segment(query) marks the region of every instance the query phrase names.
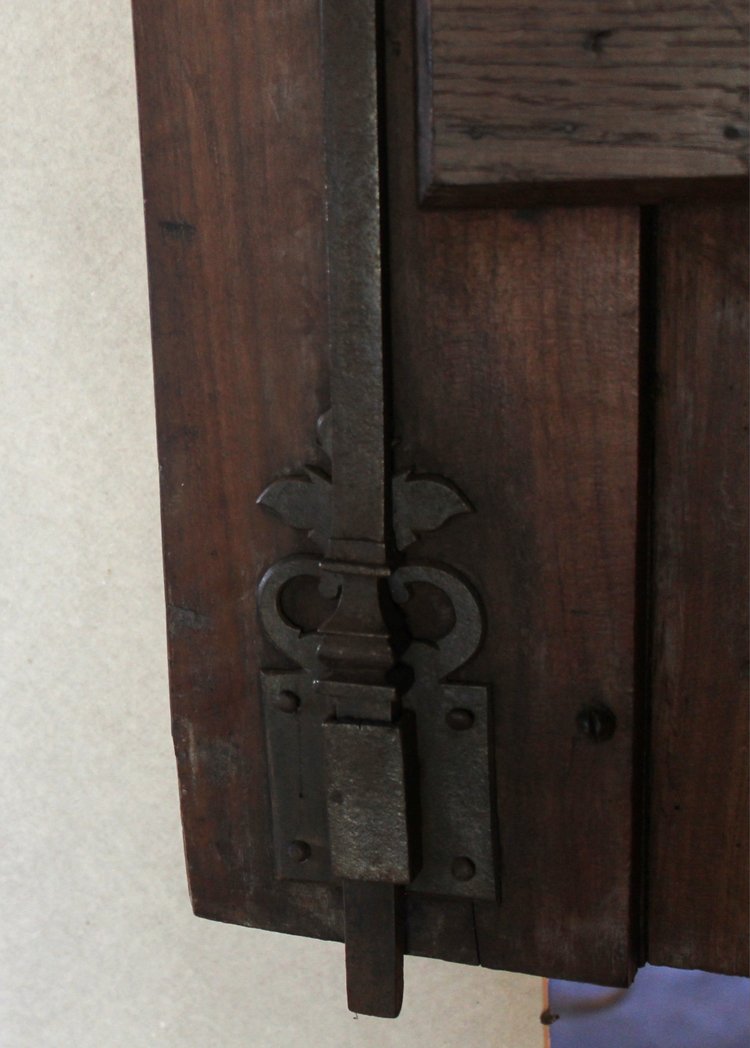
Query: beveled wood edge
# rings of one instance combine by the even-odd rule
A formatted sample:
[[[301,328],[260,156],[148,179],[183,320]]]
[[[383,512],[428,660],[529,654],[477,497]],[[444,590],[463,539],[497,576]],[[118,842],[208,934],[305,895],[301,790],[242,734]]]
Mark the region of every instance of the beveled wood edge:
[[[604,181],[462,184],[442,181],[420,166],[419,206],[426,209],[528,208],[532,207],[630,205],[648,206],[680,201],[744,200],[750,191],[750,177],[740,176],[694,179],[695,178],[640,180],[621,179]],[[420,149],[420,164],[424,153]]]

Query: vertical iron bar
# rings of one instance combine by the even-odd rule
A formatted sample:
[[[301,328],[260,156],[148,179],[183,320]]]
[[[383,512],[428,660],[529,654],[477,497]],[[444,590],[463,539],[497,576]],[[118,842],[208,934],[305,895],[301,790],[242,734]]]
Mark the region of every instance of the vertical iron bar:
[[[363,543],[358,555],[369,562],[385,563],[385,432],[382,301],[377,28],[376,0],[322,0],[326,171],[327,183],[327,233],[334,489],[331,559],[341,557],[340,540],[347,542],[345,557],[352,541]]]
[[[386,455],[379,145],[377,0],[322,0],[326,176],[326,214],[331,388],[333,495],[331,536],[322,568],[334,577],[341,593],[338,609],[321,630],[320,657],[329,670],[318,686],[335,696],[338,718],[368,718],[389,721],[396,717],[398,695],[385,685],[393,660],[388,628],[383,616],[383,599],[389,573],[386,549]],[[399,1015],[403,992],[403,948],[402,889],[394,884],[345,881],[344,885],[348,1006],[354,1011],[386,1017]],[[367,683],[367,699],[346,684]]]

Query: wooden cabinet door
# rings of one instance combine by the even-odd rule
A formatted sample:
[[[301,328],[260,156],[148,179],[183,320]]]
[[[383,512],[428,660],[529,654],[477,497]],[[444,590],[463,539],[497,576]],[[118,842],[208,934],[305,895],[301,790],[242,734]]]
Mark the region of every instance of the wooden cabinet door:
[[[397,921],[405,952],[561,978],[625,986],[643,962],[747,972],[747,403],[746,12],[740,4],[635,4],[622,11],[578,1],[527,6],[501,0],[323,2],[344,38],[369,11],[371,37],[351,40],[351,60],[332,70],[318,3],[308,0],[134,1],[158,425],[172,708],[190,889],[196,914],[214,919],[366,945],[383,921]],[[436,696],[488,694],[489,746],[466,750],[452,781],[458,795],[490,782],[491,825],[476,846],[491,856],[494,898],[460,885],[482,877],[481,862],[445,852],[455,889],[403,885],[392,895],[347,893],[317,838],[279,844],[278,775],[299,761],[299,801],[326,820],[329,844],[340,827],[331,790],[312,800],[301,783],[322,782],[339,746],[302,727],[273,750],[263,688],[297,717],[277,674],[296,672],[260,628],[257,587],[273,564],[316,555],[315,521],[288,494],[292,480],[324,515],[331,449],[326,417],[348,359],[329,351],[342,322],[331,287],[348,268],[367,302],[352,322],[383,338],[383,411],[378,421],[389,481],[440,485],[439,506],[405,524],[397,489],[358,480],[348,520],[375,498],[409,542],[394,542],[385,568],[411,581],[404,642],[439,651],[464,613],[433,585],[448,570],[484,621],[481,643],[432,682]],[[359,83],[356,56],[378,73],[377,126],[330,123],[339,75]],[[284,622],[312,638],[336,603],[302,575],[279,596]],[[351,150],[354,138],[374,155],[381,187],[331,179],[331,150]],[[275,478],[282,501],[299,530],[281,525],[255,501]],[[352,445],[372,439],[369,390],[362,390],[361,410],[351,409]],[[356,220],[337,229],[337,200],[359,201]],[[335,465],[354,455],[340,434],[333,437]],[[367,819],[401,818],[386,797]],[[439,740],[421,767],[443,767]],[[300,861],[310,875],[295,879],[284,865]],[[419,713],[416,749],[428,745]],[[389,742],[378,757],[391,776]]]

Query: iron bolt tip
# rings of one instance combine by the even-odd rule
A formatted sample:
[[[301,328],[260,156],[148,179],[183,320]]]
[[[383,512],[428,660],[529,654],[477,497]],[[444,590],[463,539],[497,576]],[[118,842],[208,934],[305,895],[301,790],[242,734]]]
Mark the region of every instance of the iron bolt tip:
[[[287,847],[287,854],[292,861],[299,863],[306,861],[310,857],[311,851],[310,846],[306,841],[296,840],[289,843]]]
[[[446,721],[449,726],[457,731],[461,731],[466,730],[472,727],[474,723],[474,715],[469,709],[456,708],[449,711],[446,716]]]
[[[612,737],[616,728],[616,716],[608,707],[601,705],[592,705],[581,708],[576,716],[576,724],[578,732],[594,742],[606,741]]]
[[[289,713],[296,713],[300,705],[300,698],[294,693],[285,689],[276,697],[275,704],[276,709],[282,712]]]
[[[454,859],[452,863],[451,870],[453,876],[456,880],[465,882],[471,880],[474,876],[476,872],[475,864],[467,857],[462,856]]]

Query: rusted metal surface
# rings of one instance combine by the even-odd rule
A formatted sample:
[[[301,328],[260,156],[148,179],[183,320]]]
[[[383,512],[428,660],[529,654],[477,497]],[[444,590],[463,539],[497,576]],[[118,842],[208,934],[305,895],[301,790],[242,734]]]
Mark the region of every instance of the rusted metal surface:
[[[387,724],[332,720],[323,724],[327,787],[327,812],[333,876],[338,880],[369,881],[406,885],[413,879],[414,850],[409,847],[408,819],[409,813],[407,755],[412,757],[404,735],[405,723]]]
[[[450,602],[455,623],[445,636],[430,642],[412,640],[400,660],[412,670],[414,679],[402,698],[402,707],[413,715],[418,746],[419,822],[414,846],[421,857],[409,890],[492,901],[498,896],[491,792],[489,691],[478,685],[446,682],[446,678],[472,657],[481,642],[484,628],[477,594],[455,571],[433,565],[408,564],[397,569],[391,577],[391,590],[397,603],[407,607],[414,585],[426,586]],[[393,689],[358,683],[328,682],[325,688],[315,688],[319,634],[302,632],[278,612],[282,587],[299,571],[321,576],[315,559],[300,557],[287,559],[267,574],[261,587],[261,615],[268,634],[286,655],[309,667],[307,671],[263,673],[263,697],[271,781],[277,871],[280,877],[321,882],[344,875],[344,867],[331,871],[332,835],[341,840],[341,811],[329,803],[331,792],[344,795],[347,825],[367,825],[373,842],[384,810],[402,796],[400,782],[389,796],[386,752],[380,752],[374,730],[371,749],[363,742],[369,728],[393,732],[393,726],[360,724],[361,735],[337,757],[337,768],[349,764],[349,790],[332,781],[324,734],[351,726],[332,719],[344,708],[358,710],[363,721],[376,721],[393,702]],[[395,847],[400,838],[400,816],[391,820],[392,842],[382,840],[374,850],[371,873],[376,881],[380,851]],[[305,840],[312,848],[306,861],[298,864],[288,853],[289,841]],[[471,877],[455,878],[451,864],[461,856],[470,859],[476,870]],[[371,793],[367,804],[358,795],[361,788]],[[353,821],[350,807],[356,804],[360,815]],[[351,778],[358,771],[361,779],[359,787]]]
[[[399,1014],[403,983],[403,888],[494,900],[496,882],[489,779],[488,700],[486,688],[444,684],[445,677],[472,656],[482,640],[482,617],[477,598],[457,575],[438,567],[397,566],[396,555],[424,532],[471,508],[457,489],[440,477],[389,474],[382,295],[378,78],[378,0],[324,0],[322,14],[326,154],[330,388],[331,407],[318,424],[319,441],[331,464],[331,474],[313,466],[271,482],[257,501],[288,524],[305,531],[322,551],[322,558],[291,557],[269,568],[258,589],[259,616],[269,640],[300,669],[262,673],[277,874],[282,878],[341,883],[345,898],[348,1004],[355,1011],[384,1016]],[[454,606],[455,626],[434,645],[407,640],[396,604],[408,602],[411,583],[425,583],[442,592]],[[302,575],[319,579],[320,592],[336,605],[330,616],[305,633],[282,609],[283,588]],[[455,730],[456,709],[472,721]],[[430,858],[422,870],[421,853]]]
[[[391,583],[395,598],[401,605],[409,602],[410,588],[416,584],[427,585],[449,599],[455,623],[445,636],[429,643],[413,640],[402,659],[413,668],[414,682],[404,698],[404,706],[415,714],[419,741],[420,765],[420,808],[423,867],[411,886],[415,891],[493,901],[497,898],[496,861],[493,826],[489,745],[490,717],[488,689],[482,686],[445,682],[445,678],[470,659],[478,649],[483,635],[483,619],[478,597],[457,573],[439,566],[406,565],[395,572]],[[456,877],[453,867],[458,859],[466,859],[460,866],[465,875],[471,862],[471,874]]]
[[[324,119],[327,192],[326,235],[328,259],[329,334],[331,416],[326,433],[333,466],[330,490],[330,525],[320,566],[322,588],[337,601],[334,613],[318,630],[312,680],[301,690],[332,706],[336,717],[357,720],[377,714],[381,732],[393,731],[400,714],[398,691],[386,687],[395,659],[382,604],[387,600],[385,406],[382,307],[377,18],[377,0],[325,0],[321,8],[324,81]],[[369,948],[362,950],[358,937],[347,934],[347,981],[351,1008],[384,1016],[399,1014],[402,993],[403,933],[395,916],[389,924],[378,923],[375,902],[381,900],[394,915],[398,907],[395,884],[368,888],[378,871],[361,869],[364,852],[335,831],[351,823],[332,821],[338,869],[362,871],[357,892],[358,925]],[[389,753],[401,770],[378,795],[386,810],[401,813],[392,829],[403,851],[400,879],[409,878],[407,811],[400,803],[408,776],[399,745]],[[357,758],[350,732],[331,737],[331,770],[351,765]],[[353,887],[344,881],[345,911],[351,915]],[[327,515],[318,506],[313,517],[318,528]],[[379,978],[376,972],[388,969],[393,978]],[[380,828],[393,821],[381,814]],[[273,500],[273,493],[267,490],[261,500]],[[377,737],[400,741],[400,734]],[[362,822],[364,807],[359,807],[358,827]],[[366,791],[355,791],[361,803]],[[272,506],[283,515],[284,505]],[[351,797],[344,808],[351,811]]]

